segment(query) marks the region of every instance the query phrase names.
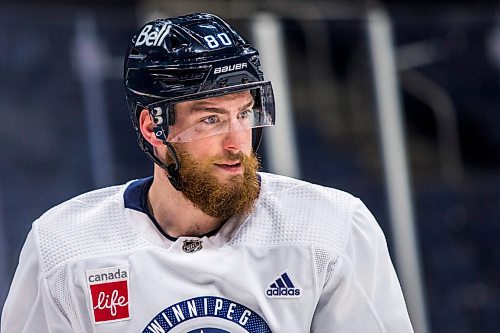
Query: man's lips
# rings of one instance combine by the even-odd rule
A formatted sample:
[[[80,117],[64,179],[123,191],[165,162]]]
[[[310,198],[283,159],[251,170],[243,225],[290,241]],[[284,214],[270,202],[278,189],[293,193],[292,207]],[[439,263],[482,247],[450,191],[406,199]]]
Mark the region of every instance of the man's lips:
[[[230,171],[238,171],[241,167],[242,166],[241,162],[237,162],[230,161],[232,162],[220,163],[215,163],[216,166],[225,170]]]

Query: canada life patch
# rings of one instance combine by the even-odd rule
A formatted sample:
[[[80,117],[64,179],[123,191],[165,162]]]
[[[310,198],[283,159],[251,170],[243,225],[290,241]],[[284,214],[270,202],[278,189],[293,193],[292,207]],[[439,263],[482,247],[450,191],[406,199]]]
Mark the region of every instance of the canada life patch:
[[[130,315],[129,306],[130,302],[129,295],[129,266],[121,266],[119,267],[114,267],[98,269],[86,271],[87,283],[89,290],[93,319],[95,324],[126,320],[130,319]]]

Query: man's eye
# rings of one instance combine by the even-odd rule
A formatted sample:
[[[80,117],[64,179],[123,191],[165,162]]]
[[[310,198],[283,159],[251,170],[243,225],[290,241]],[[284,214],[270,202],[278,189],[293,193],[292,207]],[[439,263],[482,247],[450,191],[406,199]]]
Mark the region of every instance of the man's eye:
[[[208,124],[214,124],[218,121],[218,117],[214,115],[207,117],[202,120],[203,123]]]
[[[247,118],[253,113],[253,109],[249,109],[245,110],[239,113],[238,118],[243,119]]]

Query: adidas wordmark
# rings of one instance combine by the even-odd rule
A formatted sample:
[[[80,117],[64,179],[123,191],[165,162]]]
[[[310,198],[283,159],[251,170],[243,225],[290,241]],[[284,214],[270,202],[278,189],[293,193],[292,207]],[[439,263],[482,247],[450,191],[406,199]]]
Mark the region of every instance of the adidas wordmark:
[[[296,287],[291,280],[286,272],[281,274],[277,279],[270,284],[269,288],[266,289],[266,296],[272,298],[296,298],[301,296],[301,288]]]

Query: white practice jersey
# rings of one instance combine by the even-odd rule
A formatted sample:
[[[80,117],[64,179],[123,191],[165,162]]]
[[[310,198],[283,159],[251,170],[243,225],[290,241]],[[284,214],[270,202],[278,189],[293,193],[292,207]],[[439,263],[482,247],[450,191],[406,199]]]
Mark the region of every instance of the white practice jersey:
[[[295,332],[342,333],[413,332],[399,283],[389,256],[385,238],[377,222],[360,200],[344,192],[280,176],[261,173],[261,191],[254,212],[245,218],[232,218],[213,234],[202,237],[181,237],[175,239],[162,234],[146,207],[146,194],[153,179],[147,178],[81,195],[51,209],[35,222],[23,248],[18,267],[2,315],[2,333],[33,332],[73,332],[216,333],[227,332],[236,333]]]

